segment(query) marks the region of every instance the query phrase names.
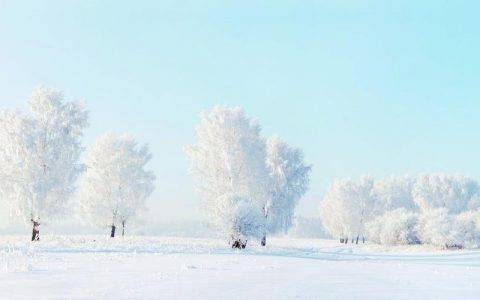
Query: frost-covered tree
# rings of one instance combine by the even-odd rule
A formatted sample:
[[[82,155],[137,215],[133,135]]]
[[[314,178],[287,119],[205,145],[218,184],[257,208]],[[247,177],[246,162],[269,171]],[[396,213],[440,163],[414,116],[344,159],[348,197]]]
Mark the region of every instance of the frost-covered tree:
[[[418,228],[420,235],[421,241],[426,244],[430,244],[444,248],[449,248],[478,247],[480,240],[480,212],[477,210],[472,210],[457,214],[450,214],[446,208],[435,208],[422,211]]]
[[[457,244],[463,247],[474,248],[478,248],[480,245],[480,210],[470,210],[455,216],[455,232],[456,240]]]
[[[256,237],[264,231],[265,222],[256,218],[261,214],[269,195],[269,173],[265,163],[266,159],[265,142],[260,133],[260,126],[255,122],[246,116],[241,108],[231,108],[217,106],[210,112],[202,113],[200,124],[197,128],[197,143],[186,150],[191,162],[191,172],[197,182],[197,189],[202,199],[202,209],[207,217],[207,221],[211,223],[228,236],[233,247],[243,248],[248,237]]]
[[[279,138],[275,136],[271,138],[267,141],[267,158],[266,162],[270,173],[270,180],[271,194],[264,208],[264,215],[267,220],[267,230],[271,233],[284,232],[285,234],[292,225],[295,207],[301,197],[305,194],[308,189],[311,167],[305,163],[303,152],[299,149],[290,146]],[[262,240],[262,245],[266,244],[266,235]]]
[[[152,157],[147,145],[139,146],[134,137],[129,135],[117,136],[112,133],[107,133],[98,140],[88,154],[86,161],[87,170],[82,182],[78,202],[78,213],[79,217],[99,226],[111,226],[111,237],[114,237],[117,226],[122,225],[122,235],[124,235],[126,223],[139,214],[145,207],[145,202],[154,190],[155,175],[145,168]]]
[[[438,208],[445,208],[450,213],[460,213],[473,208],[479,204],[480,190],[479,184],[476,180],[460,175],[434,174],[425,174],[419,176],[413,189],[413,198],[416,204],[423,210]]]
[[[9,204],[11,214],[31,221],[33,226],[32,240],[39,240],[39,232],[40,218],[49,220],[64,214],[75,187],[76,180],[83,168],[79,162],[79,158],[83,150],[80,140],[87,125],[88,114],[83,104],[74,102],[67,102],[61,92],[52,89],[40,88],[34,91],[28,103],[29,113],[23,114],[17,111],[3,111],[0,116],[0,195]]]
[[[418,216],[415,213],[404,208],[399,208],[392,211],[387,211],[386,213],[375,218],[366,224],[367,232],[369,240],[376,243],[388,245],[396,245],[417,244],[420,242],[417,231]]]
[[[372,193],[378,203],[378,213],[392,211],[401,208],[411,211],[418,210],[413,198],[412,191],[416,181],[415,177],[407,176],[403,176],[395,177],[393,176],[387,179],[375,181]]]
[[[471,178],[461,175],[437,174],[425,174],[419,176],[412,192],[414,200],[421,210],[421,220],[419,228],[420,236],[423,243],[430,244],[442,247],[471,247],[478,244],[478,238],[479,234],[478,225],[478,210],[480,202],[480,187],[477,181]]]
[[[446,208],[436,208],[432,209],[423,210],[420,216],[418,229],[420,240],[424,243],[446,248],[456,246],[458,245],[458,241],[455,229],[455,218],[450,214]]]
[[[375,199],[372,195],[373,181],[370,177],[363,177],[357,182],[350,180],[336,180],[327,192],[320,206],[320,212],[323,224],[326,230],[333,236],[338,238],[342,241],[346,242],[350,239],[356,238],[357,244],[359,237],[366,237],[365,226],[366,222],[369,221],[374,214],[376,207]]]
[[[361,222],[357,222],[359,207],[355,204],[364,201],[358,199],[368,199],[369,205],[366,228],[368,237],[371,241],[383,244],[404,244],[421,243],[444,247],[477,247],[480,243],[480,186],[477,180],[460,175],[438,174],[434,173],[420,175],[416,177],[404,176],[375,181],[370,194],[350,180],[337,181],[328,192],[321,207],[324,226],[331,235],[342,238],[351,237],[356,228],[362,228]]]
[[[227,223],[231,226],[227,231],[232,232],[240,233],[240,239],[234,239],[231,243],[232,248],[246,248],[246,242],[241,241],[249,237],[254,237],[259,238],[261,233],[265,230],[265,221],[262,213],[257,206],[253,205],[247,201],[240,199],[233,199],[232,208],[230,218]]]

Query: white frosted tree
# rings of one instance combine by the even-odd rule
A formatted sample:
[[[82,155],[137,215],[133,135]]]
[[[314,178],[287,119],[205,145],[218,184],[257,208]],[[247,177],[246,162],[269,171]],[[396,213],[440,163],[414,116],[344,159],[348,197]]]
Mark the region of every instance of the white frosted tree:
[[[376,180],[373,189],[372,194],[376,199],[378,203],[378,213],[386,212],[402,208],[411,211],[416,211],[417,207],[412,195],[412,191],[416,181],[415,177],[407,176],[401,176],[395,177],[393,176],[383,180]]]
[[[345,239],[359,232],[367,231],[367,237],[373,242],[384,244],[410,244],[421,243],[444,247],[477,247],[480,243],[480,186],[477,180],[461,175],[434,173],[420,175],[415,177],[405,176],[376,181],[372,185],[368,180],[364,183],[355,183],[350,180],[336,181],[328,191],[321,206],[322,221],[328,232],[333,236]],[[372,187],[369,194],[368,190],[370,185]],[[358,213],[363,211],[367,213]]]
[[[256,122],[245,116],[243,109],[217,106],[212,111],[202,113],[200,124],[197,128],[197,143],[186,150],[191,162],[191,172],[197,183],[197,189],[202,200],[201,207],[208,221],[224,233],[230,240],[232,247],[239,248],[244,248],[249,237],[258,237],[263,233],[265,226],[265,219],[257,217],[262,215],[262,210],[269,197],[269,176],[266,162],[265,140],[260,136],[261,128]]]
[[[346,237],[350,235],[351,229],[348,225],[349,223],[347,210],[349,205],[348,202],[348,191],[346,191],[346,183],[343,183],[339,180],[335,180],[326,193],[326,194],[320,204],[319,211],[323,227],[329,235],[335,238],[339,238],[342,243],[345,241]]]
[[[480,202],[480,187],[477,181],[471,178],[461,175],[453,175],[447,174],[435,173],[433,174],[424,174],[419,176],[412,192],[414,200],[420,208],[421,212],[419,231],[423,243],[444,247],[462,247],[466,246],[470,247],[477,244],[478,238],[478,210]]]
[[[446,208],[435,208],[433,209],[427,209],[422,212],[419,219],[419,224],[418,228],[420,240],[424,243],[446,248],[456,246],[458,241],[455,230],[455,217],[449,213]]]
[[[83,148],[80,141],[84,130],[87,125],[88,114],[83,104],[74,102],[67,102],[61,92],[43,87],[34,91],[28,103],[29,112],[25,115],[17,111],[3,111],[0,116],[0,195],[9,205],[11,215],[21,217],[33,223],[32,240],[39,240],[40,218],[50,220],[62,215],[66,212],[71,196],[75,189],[75,183],[83,168],[79,161]]]
[[[463,247],[472,248],[478,248],[480,245],[480,210],[470,210],[455,216],[455,232],[456,240],[457,244]]]
[[[480,193],[480,188],[477,181],[462,175],[432,174],[425,174],[419,176],[413,188],[413,198],[416,204],[423,210],[439,208],[444,208],[450,213],[457,214],[471,209],[478,208]]]
[[[366,223],[367,232],[369,240],[380,244],[391,245],[397,245],[416,244],[420,243],[417,231],[417,227],[418,217],[415,213],[404,208],[399,208],[391,211],[388,211],[382,215],[381,215]]]
[[[263,209],[265,217],[267,221],[267,228],[268,232],[273,233],[282,232],[286,233],[292,224],[295,208],[300,198],[305,194],[308,189],[310,178],[311,167],[305,163],[303,152],[299,149],[290,146],[278,137],[274,136],[267,141],[267,157],[266,161],[270,176],[270,181],[271,195]],[[262,245],[266,245],[266,234],[262,240]]]
[[[377,204],[374,197],[372,197],[373,180],[369,177],[363,177],[357,182],[350,180],[336,180],[329,189],[320,205],[320,213],[323,224],[328,233],[346,243],[350,239],[356,239],[357,244],[359,237],[365,238],[366,234],[365,225],[371,218],[374,214]]]
[[[152,157],[147,145],[139,146],[134,137],[129,135],[117,136],[112,133],[108,133],[98,139],[98,140],[88,154],[86,161],[87,170],[82,181],[78,202],[78,216],[82,219],[88,220],[92,224],[111,227],[111,237],[115,236],[116,228],[122,224],[122,235],[124,235],[126,223],[144,210],[146,200],[154,190],[155,175],[150,171],[146,170],[146,166]]]

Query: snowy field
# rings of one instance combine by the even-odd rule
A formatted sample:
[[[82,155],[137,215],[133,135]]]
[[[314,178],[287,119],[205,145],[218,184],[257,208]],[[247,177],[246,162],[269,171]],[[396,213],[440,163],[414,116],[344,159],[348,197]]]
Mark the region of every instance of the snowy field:
[[[243,251],[235,251],[227,248],[223,241],[211,239],[143,237],[118,238],[114,240],[98,236],[43,236],[39,243],[33,244],[26,242],[27,236],[3,236],[0,242],[0,299],[82,299],[86,298],[127,299],[260,299],[359,299],[478,299],[480,294],[480,251],[442,250],[420,246],[386,248],[372,245],[341,245],[329,240],[271,239],[266,249],[253,245]]]

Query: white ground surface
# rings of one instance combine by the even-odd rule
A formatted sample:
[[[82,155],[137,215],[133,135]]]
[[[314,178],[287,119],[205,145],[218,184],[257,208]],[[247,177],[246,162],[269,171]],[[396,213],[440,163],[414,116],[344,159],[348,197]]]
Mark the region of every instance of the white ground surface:
[[[0,299],[193,299],[480,299],[480,251],[440,250],[419,246],[387,248],[365,245],[340,246],[336,241],[320,240],[272,239],[268,247],[262,248],[254,245],[243,251],[234,251],[227,248],[223,241],[211,239],[166,238],[143,237],[111,239],[97,236],[43,237],[42,241],[36,244],[26,242],[27,236],[2,236],[0,240]]]

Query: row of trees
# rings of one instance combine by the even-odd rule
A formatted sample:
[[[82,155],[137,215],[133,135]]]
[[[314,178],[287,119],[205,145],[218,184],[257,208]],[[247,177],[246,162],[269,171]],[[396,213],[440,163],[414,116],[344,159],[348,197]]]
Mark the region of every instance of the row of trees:
[[[445,247],[474,247],[480,244],[480,184],[473,179],[460,175],[436,174],[424,174],[414,177],[407,176],[390,178],[376,181],[369,177],[363,177],[357,181],[348,179],[335,181],[327,192],[320,206],[320,212],[324,228],[334,237],[339,238],[341,242],[357,241],[367,238],[374,242],[382,244],[415,244],[422,243]]]
[[[261,134],[261,128],[258,122],[247,117],[241,108],[218,107],[201,115],[201,122],[197,129],[197,143],[185,150],[191,162],[191,171],[197,182],[197,188],[202,200],[202,208],[209,222],[223,232],[233,248],[245,248],[248,238],[258,238],[264,246],[268,233],[285,232],[291,227],[295,206],[308,189],[311,167],[304,162],[303,153],[298,149],[292,147],[276,136],[266,140]]]
[[[106,134],[99,139],[89,152],[84,163],[80,158],[85,149],[81,142],[85,130],[88,124],[88,112],[82,103],[65,101],[63,94],[58,91],[42,87],[34,91],[28,103],[29,110],[26,114],[14,109],[0,112],[0,198],[8,204],[11,215],[20,217],[32,223],[32,240],[39,240],[39,231],[40,221],[57,219],[65,216],[67,212],[77,212],[83,220],[87,220],[94,224],[111,226],[111,236],[115,236],[115,228],[121,223],[124,227],[126,222],[144,208],[145,200],[153,191],[155,178],[152,172],[145,170],[145,166],[152,157],[147,146],[139,146],[132,136],[117,136],[113,134]],[[80,179],[81,185],[77,194],[77,183]]]
[[[20,217],[32,224],[32,240],[39,240],[39,227],[42,222],[63,218],[69,213],[73,213],[92,224],[111,227],[111,237],[115,236],[117,227],[121,225],[123,234],[126,223],[145,209],[145,202],[154,189],[155,175],[145,168],[152,156],[147,146],[139,146],[132,136],[118,136],[108,133],[99,138],[82,160],[84,149],[82,139],[88,124],[88,112],[83,103],[66,101],[61,92],[43,87],[34,91],[28,103],[28,111],[8,110],[0,112],[0,198],[7,203],[12,216]],[[302,151],[290,146],[276,136],[266,140],[261,136],[261,128],[255,121],[247,117],[240,108],[215,107],[210,113],[204,113],[197,131],[198,144],[186,149],[192,163],[192,172],[198,180],[198,189],[203,200],[202,207],[210,221],[228,235],[232,247],[245,248],[248,237],[260,238],[262,246],[266,244],[267,233],[286,232],[292,225],[294,208],[308,188],[311,167],[305,164]]]
[[[145,200],[153,193],[155,176],[145,168],[152,156],[147,146],[138,145],[134,137],[128,135],[120,136],[110,133],[99,138],[82,160],[84,149],[81,142],[88,123],[88,113],[83,104],[66,101],[62,93],[51,89],[41,88],[35,91],[28,103],[28,112],[8,110],[0,112],[0,198],[8,204],[12,215],[21,217],[33,224],[32,240],[39,240],[39,223],[65,216],[67,212],[74,212],[83,219],[100,226],[109,226],[113,238],[119,225],[124,233],[126,223],[145,210]],[[311,166],[305,163],[302,151],[287,144],[278,137],[263,138],[258,122],[246,116],[241,108],[219,107],[203,113],[197,131],[197,142],[186,150],[202,201],[201,206],[209,222],[223,232],[233,248],[244,248],[249,238],[257,238],[264,246],[268,235],[286,231],[292,226],[295,206],[308,189],[311,170]],[[357,181],[348,179],[335,181],[327,192],[320,206],[322,223],[328,233],[344,242],[369,239],[380,244],[408,244],[425,243],[447,247],[472,247],[480,244],[480,184],[473,179],[461,175],[426,174],[414,177],[407,176],[376,180],[366,176]]]

